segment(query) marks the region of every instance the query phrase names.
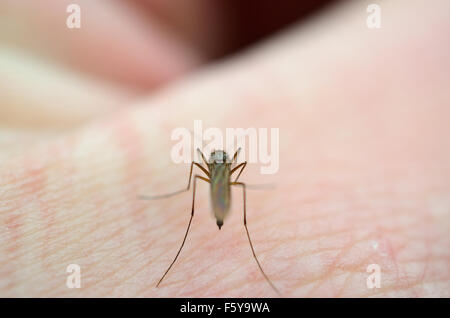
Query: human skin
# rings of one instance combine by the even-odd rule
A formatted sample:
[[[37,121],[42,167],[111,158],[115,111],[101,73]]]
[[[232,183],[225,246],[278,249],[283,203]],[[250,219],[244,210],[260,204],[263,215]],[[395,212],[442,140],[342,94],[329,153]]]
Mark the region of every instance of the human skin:
[[[159,288],[154,287],[179,249],[190,215],[192,191],[168,199],[151,201],[138,200],[139,195],[161,194],[186,187],[190,165],[173,163],[170,158],[172,129],[179,127],[193,128],[194,119],[202,119],[204,127],[276,127],[280,128],[279,171],[271,175],[260,175],[259,164],[249,164],[239,179],[250,184],[275,183],[274,189],[247,190],[247,220],[254,247],[264,270],[284,297],[450,297],[450,126],[450,86],[449,5],[447,1],[435,1],[432,8],[424,1],[391,1],[382,3],[382,29],[370,30],[365,25],[367,3],[360,1],[341,5],[305,24],[300,25],[262,45],[218,64],[211,64],[154,93],[140,97],[117,110],[71,130],[58,133],[42,140],[36,138],[18,151],[13,139],[6,143],[0,161],[0,296],[75,297],[267,297],[277,296],[261,274],[252,256],[243,225],[241,188],[233,189],[232,211],[220,231],[211,215],[207,183],[198,181],[195,215],[188,238],[179,258]],[[78,264],[81,268],[81,289],[69,289],[66,285],[68,264]],[[381,271],[381,288],[368,289],[369,264],[379,264]],[[420,12],[422,18],[413,20],[410,12]],[[13,131],[8,138],[21,138]]]

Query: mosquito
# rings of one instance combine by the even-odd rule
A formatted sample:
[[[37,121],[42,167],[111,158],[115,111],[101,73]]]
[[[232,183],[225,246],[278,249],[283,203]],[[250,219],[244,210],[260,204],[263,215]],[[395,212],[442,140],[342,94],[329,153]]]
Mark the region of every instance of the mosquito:
[[[226,152],[222,150],[213,150],[208,161],[206,160],[204,155],[199,148],[196,149],[203,161],[202,163],[191,161],[188,185],[185,189],[162,195],[152,196],[140,196],[140,198],[150,200],[167,198],[184,192],[189,191],[191,183],[194,164],[207,176],[195,174],[193,180],[193,192],[191,216],[182,242],[174,259],[156,285],[157,288],[166,276],[176,261],[185,243],[194,215],[196,188],[196,184],[197,180],[202,180],[210,184],[210,191],[213,210],[217,225],[220,230],[230,209],[231,201],[231,186],[238,186],[242,188],[243,192],[243,221],[246,232],[253,256],[262,274],[268,283],[275,292],[280,295],[279,291],[271,281],[264,271],[256,255],[250,236],[247,225],[246,214],[246,184],[238,181],[240,176],[247,164],[247,161],[237,164],[237,158],[241,148],[236,151],[231,160]],[[231,181],[232,175],[239,171],[234,181]],[[202,166],[204,161],[206,167]]]

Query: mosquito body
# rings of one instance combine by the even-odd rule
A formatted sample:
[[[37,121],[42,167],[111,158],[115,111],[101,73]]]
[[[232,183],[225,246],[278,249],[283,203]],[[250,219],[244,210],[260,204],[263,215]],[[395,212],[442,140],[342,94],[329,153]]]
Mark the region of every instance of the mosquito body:
[[[231,203],[231,164],[226,153],[222,151],[214,151],[211,155],[208,165],[208,169],[210,174],[210,180],[211,200],[213,212],[219,229],[221,229],[223,222],[229,211]]]
[[[177,259],[185,243],[191,224],[194,214],[196,187],[196,183],[198,179],[208,182],[210,186],[212,209],[215,217],[217,225],[220,231],[225,219],[229,212],[231,204],[231,186],[240,186],[243,191],[243,217],[244,225],[253,256],[262,274],[273,289],[279,294],[278,290],[270,280],[263,270],[255,253],[247,226],[246,215],[246,184],[238,181],[239,177],[246,166],[247,162],[240,163],[233,167],[236,163],[240,148],[235,153],[231,160],[225,151],[220,150],[212,151],[208,162],[202,153],[198,148],[197,150],[206,166],[205,168],[201,163],[193,162],[191,164],[188,184],[187,188],[164,195],[154,196],[142,196],[141,199],[157,199],[166,198],[189,190],[191,185],[192,175],[194,165],[198,167],[207,177],[201,175],[195,174],[193,180],[193,194],[191,215],[183,241],[175,257],[172,262],[156,285],[158,287],[169,271]],[[234,181],[231,180],[233,173],[239,171]]]

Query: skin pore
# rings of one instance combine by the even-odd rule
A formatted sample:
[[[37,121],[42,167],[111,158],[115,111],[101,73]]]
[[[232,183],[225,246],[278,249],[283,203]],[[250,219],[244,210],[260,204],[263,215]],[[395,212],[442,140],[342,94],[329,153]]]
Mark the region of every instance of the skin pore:
[[[413,297],[450,297],[450,125],[450,80],[448,1],[438,1],[431,7],[424,1],[382,1],[382,29],[370,30],[365,25],[367,1],[343,3],[305,24],[297,26],[261,45],[217,64],[211,64],[155,92],[129,100],[128,89],[118,90],[96,78],[92,101],[105,101],[114,90],[124,105],[96,111],[96,103],[92,102],[92,112],[82,117],[94,119],[49,136],[38,129],[30,133],[14,127],[13,118],[3,129],[0,171],[0,296],[79,297],[276,297],[253,260],[243,224],[241,188],[233,189],[231,211],[220,232],[211,214],[208,183],[198,182],[195,214],[185,246],[177,261],[158,289],[154,287],[175,255],[189,221],[192,192],[157,201],[137,200],[139,196],[171,192],[186,186],[190,165],[171,163],[171,130],[177,127],[193,128],[194,119],[201,119],[206,127],[280,127],[280,170],[274,175],[260,175],[258,165],[248,165],[239,180],[251,184],[276,183],[275,189],[247,190],[247,220],[254,247],[264,271],[285,297]],[[81,289],[66,288],[68,264],[78,264],[81,268]],[[381,288],[369,289],[367,266],[377,263],[381,269]],[[19,152],[14,138],[29,140]],[[411,25],[413,11],[423,15]],[[71,113],[59,115],[70,122]]]

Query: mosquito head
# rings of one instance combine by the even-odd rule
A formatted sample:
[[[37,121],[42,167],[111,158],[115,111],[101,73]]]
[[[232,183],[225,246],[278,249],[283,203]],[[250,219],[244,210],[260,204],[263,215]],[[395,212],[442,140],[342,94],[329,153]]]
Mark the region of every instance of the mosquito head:
[[[210,164],[219,163],[229,163],[230,161],[230,160],[226,152],[222,150],[215,150],[211,152],[211,153],[209,161]]]
[[[216,222],[219,228],[219,230],[220,230],[223,224],[223,221],[221,220],[217,220],[217,222]]]

